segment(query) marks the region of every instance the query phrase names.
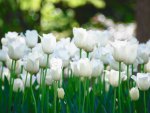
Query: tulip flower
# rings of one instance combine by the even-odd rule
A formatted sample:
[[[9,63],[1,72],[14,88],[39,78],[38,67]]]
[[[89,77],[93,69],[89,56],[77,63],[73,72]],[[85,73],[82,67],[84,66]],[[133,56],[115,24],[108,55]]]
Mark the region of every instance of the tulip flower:
[[[139,99],[139,91],[137,87],[134,87],[130,89],[130,92],[129,90],[131,100],[135,101]]]
[[[29,48],[31,48],[35,47],[35,46],[38,42],[38,34],[36,30],[27,30],[25,34],[26,38],[25,36],[26,43]]]
[[[143,91],[145,91],[149,89],[150,85],[150,77],[148,73],[137,73],[137,76],[133,75],[131,77],[136,83],[138,88]]]
[[[47,54],[51,54],[54,50],[56,46],[56,37],[51,33],[47,34],[43,34],[43,36],[41,40],[42,48],[44,53]]]
[[[150,58],[147,64],[145,64],[144,69],[144,71],[150,73]]]
[[[57,90],[58,94],[58,98],[61,99],[63,99],[65,94],[64,89],[62,88],[58,88]]]
[[[92,73],[91,76],[94,77],[101,76],[99,75],[103,72],[104,66],[102,62],[100,60],[92,59],[91,62],[92,69]]]
[[[24,85],[22,80],[18,78],[16,79],[14,79],[13,90],[15,92],[21,91],[22,93],[24,90]]]
[[[110,71],[106,71],[106,75],[108,79],[110,84],[114,87],[118,87],[120,85],[119,82],[119,71],[112,70],[109,72]],[[127,77],[124,72],[121,73],[121,77],[120,84],[121,82],[121,81],[125,81],[127,78]]]
[[[26,71],[32,74],[34,74],[38,73],[39,69],[39,57],[40,57],[38,53],[30,53],[27,58],[25,62],[24,61],[24,66]]]
[[[25,43],[23,39],[21,38],[19,38],[19,39],[13,42],[9,45],[8,46],[8,53],[9,57],[13,60],[18,60],[23,57],[25,48]]]
[[[75,44],[77,47],[82,49],[85,42],[86,41],[87,33],[86,29],[80,28],[73,28],[73,36],[74,36],[73,40]]]
[[[79,71],[79,75],[82,77],[90,77],[92,73],[92,67],[88,58],[81,58],[78,63],[77,65],[79,65],[77,67]]]
[[[8,54],[6,50],[2,49],[0,51],[0,61],[5,62],[7,60],[8,56]]]

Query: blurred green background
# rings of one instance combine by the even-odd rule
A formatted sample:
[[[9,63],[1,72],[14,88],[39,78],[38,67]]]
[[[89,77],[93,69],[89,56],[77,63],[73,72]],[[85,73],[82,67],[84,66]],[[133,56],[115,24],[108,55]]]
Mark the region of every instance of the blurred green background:
[[[104,14],[107,17],[111,19],[116,22],[123,22],[125,23],[134,22],[135,18],[135,0],[0,0],[0,8],[1,6],[0,15],[0,37],[4,36],[5,32],[12,31],[23,32],[28,29],[34,29],[38,30],[39,33],[57,32],[60,36],[64,37],[67,36],[71,36],[71,31],[74,26],[79,27],[101,28],[105,26],[101,25],[101,23],[97,22],[96,21],[96,16],[100,13]]]

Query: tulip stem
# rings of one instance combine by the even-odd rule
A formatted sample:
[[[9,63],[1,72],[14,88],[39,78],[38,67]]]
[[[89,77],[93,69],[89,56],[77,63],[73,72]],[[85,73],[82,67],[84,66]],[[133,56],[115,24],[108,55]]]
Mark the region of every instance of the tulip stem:
[[[28,72],[26,72],[25,85],[23,86],[25,86],[23,95],[23,99],[22,104],[24,103],[24,99],[26,95],[26,84],[27,80]],[[30,85],[30,87],[31,87],[31,86]]]
[[[84,93],[83,104],[82,109],[82,113],[84,113],[85,100],[86,94],[86,78],[83,85],[84,85]]]
[[[129,92],[130,86],[130,82],[129,69],[129,65],[127,65],[127,84],[128,96],[128,103],[129,109],[129,113],[131,113],[130,100],[130,96]]]
[[[79,111],[77,112],[80,112],[81,108],[81,81],[79,76]]]
[[[80,58],[82,58],[82,49],[80,47]]]
[[[57,81],[55,81],[54,84],[54,113],[56,113],[56,109],[57,105],[56,107],[57,97],[57,86],[58,88],[57,84],[58,86]]]
[[[116,88],[114,88],[114,95],[113,108],[113,113],[115,113],[115,109],[116,107],[115,102],[116,104],[115,100],[116,102]]]
[[[16,62],[16,60],[12,60],[11,69],[10,83],[10,90],[9,94],[10,92],[9,102],[9,106],[8,107],[9,113],[11,113],[11,109],[12,99],[13,87],[14,81],[14,77],[16,65],[17,60]]]
[[[33,90],[32,85],[32,73],[30,76],[30,88],[32,96],[34,103],[34,105],[35,113],[37,113],[36,102],[36,101]]]
[[[119,113],[122,113],[121,102],[121,93],[120,95],[121,91],[121,82],[120,84],[121,80],[121,62],[119,62],[119,82],[118,80],[119,84],[118,82],[119,88],[118,92],[119,98],[118,97],[119,105]]]
[[[147,113],[146,100],[146,91],[144,91],[144,113]]]
[[[48,65],[49,61],[49,56],[51,55],[47,54],[47,58],[46,65],[45,73],[44,74],[44,69],[43,69],[42,82],[42,113],[44,113],[44,106],[45,92],[45,80],[47,72]]]

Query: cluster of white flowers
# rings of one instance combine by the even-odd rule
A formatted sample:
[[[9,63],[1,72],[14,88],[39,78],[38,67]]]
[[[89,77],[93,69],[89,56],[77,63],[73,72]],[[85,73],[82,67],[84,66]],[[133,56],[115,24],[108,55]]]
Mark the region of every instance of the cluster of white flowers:
[[[112,30],[88,30],[81,28],[73,28],[73,39],[69,38],[63,38],[57,42],[55,36],[51,33],[40,36],[36,30],[27,30],[25,34],[19,34],[16,32],[8,32],[1,40],[2,44],[2,48],[0,51],[0,60],[7,66],[0,69],[1,73],[1,77],[3,81],[5,77],[10,81],[13,62],[14,61],[16,62],[15,69],[14,83],[13,90],[17,92],[19,90],[24,91],[25,87],[30,87],[30,80],[32,75],[32,85],[36,80],[39,85],[41,84],[41,71],[46,68],[47,70],[45,78],[45,84],[49,86],[55,81],[59,81],[63,79],[62,72],[63,69],[68,69],[72,71],[72,76],[84,78],[96,78],[100,77],[105,79],[102,79],[114,87],[119,87],[119,64],[121,61],[121,78],[120,83],[127,80],[131,77],[136,83],[139,89],[144,91],[149,89],[150,85],[150,74],[147,72],[150,72],[150,51],[149,53],[150,45],[150,41],[146,42],[148,43],[139,44],[136,38],[131,33],[122,31],[121,30],[116,32]],[[138,73],[138,65],[144,65],[142,73]],[[130,95],[134,95],[138,92],[137,89],[133,89],[130,91]],[[137,72],[137,76],[132,75],[133,73],[131,72],[132,68],[131,65],[134,64],[134,72]],[[61,88],[57,91],[63,93],[62,96],[60,94],[60,98],[63,98],[64,93]],[[129,78],[127,76],[127,65],[129,65]],[[135,97],[131,96],[135,101],[137,99]],[[69,72],[65,76],[69,77]],[[137,98],[140,95],[136,94]]]

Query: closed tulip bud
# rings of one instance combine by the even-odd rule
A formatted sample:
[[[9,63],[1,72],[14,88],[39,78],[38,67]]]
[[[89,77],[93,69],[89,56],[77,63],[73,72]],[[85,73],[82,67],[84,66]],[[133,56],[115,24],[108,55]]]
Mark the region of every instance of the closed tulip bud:
[[[52,70],[48,69],[47,70],[45,81],[45,84],[49,86],[52,84],[54,80],[53,79],[52,74],[51,76],[51,71]]]
[[[137,55],[138,44],[136,42],[135,44],[127,43],[127,44],[124,49],[124,52],[123,52],[125,56],[124,57],[123,62],[126,64],[133,64],[135,62]],[[132,55],[129,54],[132,53]]]
[[[58,81],[62,79],[62,70],[63,69],[54,67],[52,68],[51,68],[50,72],[52,76],[52,78],[54,81]]]
[[[34,74],[38,73],[39,69],[39,54],[35,53],[30,53],[27,58],[25,62],[24,61],[24,66],[26,71],[32,74]]]
[[[43,34],[43,37],[41,41],[43,52],[47,54],[51,54],[54,50],[56,46],[56,37],[51,33],[49,34]]]
[[[79,69],[77,68],[78,62],[71,62],[71,67],[73,75],[78,77],[79,75]]]
[[[127,56],[124,55],[124,52],[122,52],[126,46],[127,42],[128,41],[118,41],[114,40],[116,41],[111,43],[111,44],[114,50],[113,52],[113,56],[116,61],[122,61],[125,59],[123,58]]]
[[[23,81],[19,78],[18,78],[14,80],[13,89],[14,92],[19,92],[17,91],[23,92],[24,90],[24,86]]]
[[[64,99],[64,97],[65,93],[63,88],[59,88],[57,89],[58,95],[59,100],[60,99]]]
[[[86,40],[87,33],[86,29],[80,28],[73,28],[74,41],[75,45],[79,48],[83,48],[84,44]]]
[[[91,59],[92,72],[91,76],[93,77],[97,77],[100,76],[100,75],[102,72],[104,68],[104,67],[103,63],[99,60],[93,59],[92,61]]]
[[[26,38],[25,36],[26,43],[29,48],[31,48],[35,47],[35,46],[38,42],[38,34],[36,30],[30,30],[32,31],[28,30],[27,30],[25,34]]]
[[[90,60],[87,58],[83,58],[79,60],[78,65],[77,67],[79,71],[79,75],[82,77],[91,77],[92,71],[92,67],[90,63]]]
[[[119,71],[111,70],[110,72],[106,71],[106,75],[108,79],[110,84],[114,87],[117,87],[122,83],[121,82],[121,81],[125,81],[127,78],[127,76],[123,73],[125,72],[121,72],[120,80],[120,84],[119,83]]]
[[[140,44],[138,48],[138,54],[137,58],[139,62],[139,64],[146,64],[148,62],[149,58],[149,53],[148,55],[149,51],[149,48],[147,48],[146,44]]]
[[[133,75],[131,77],[136,83],[138,88],[143,91],[145,91],[149,89],[150,85],[150,78],[149,74],[145,73],[137,73],[137,76]]]
[[[25,48],[25,43],[23,39],[19,38],[18,40],[14,41],[13,42],[9,44],[8,49],[8,54],[10,58],[14,60],[18,60],[23,57]]]
[[[148,63],[144,65],[144,71],[150,73],[150,58],[148,62]]]
[[[0,77],[4,83],[5,78],[5,76],[8,81],[10,80],[10,73],[9,69],[4,67],[3,70],[3,74],[2,71],[2,66],[0,69],[0,73],[2,73],[0,76]]]
[[[130,92],[129,90],[131,100],[136,101],[139,99],[139,91],[137,87],[134,87],[130,89]]]

